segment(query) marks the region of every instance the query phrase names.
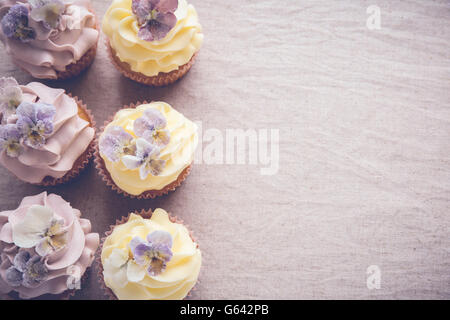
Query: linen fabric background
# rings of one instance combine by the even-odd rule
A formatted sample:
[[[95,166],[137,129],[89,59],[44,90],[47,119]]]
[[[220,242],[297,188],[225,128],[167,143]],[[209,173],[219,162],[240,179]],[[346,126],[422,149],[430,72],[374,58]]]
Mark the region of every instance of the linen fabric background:
[[[116,194],[101,181],[92,163],[80,177],[69,184],[53,188],[43,188],[25,184],[0,167],[0,210],[16,209],[22,197],[48,191],[62,196],[91,220],[94,230],[102,235],[114,221],[134,210],[161,207],[182,219],[194,233],[203,254],[203,265],[199,281],[191,299],[224,299],[413,298],[450,298],[450,92],[450,1],[393,1],[257,0],[241,1],[191,0],[198,12],[206,37],[197,61],[186,77],[174,85],[156,89],[135,83],[122,76],[108,60],[102,35],[96,60],[89,70],[73,80],[44,83],[53,87],[61,87],[80,97],[93,112],[99,126],[122,106],[140,100],[164,100],[192,120],[202,121],[203,132],[213,127],[225,135],[225,129],[279,129],[279,171],[275,176],[260,175],[261,165],[194,165],[192,173],[179,189],[167,196],[153,200],[132,200]],[[95,264],[75,299],[106,299],[97,283],[97,268]],[[22,85],[34,80],[14,66],[3,49],[0,54],[0,75],[16,77]],[[377,265],[381,273],[380,289],[369,290],[367,286],[367,267]],[[380,7],[381,28],[372,30],[367,27],[369,5]],[[102,19],[110,0],[93,0],[97,15]]]

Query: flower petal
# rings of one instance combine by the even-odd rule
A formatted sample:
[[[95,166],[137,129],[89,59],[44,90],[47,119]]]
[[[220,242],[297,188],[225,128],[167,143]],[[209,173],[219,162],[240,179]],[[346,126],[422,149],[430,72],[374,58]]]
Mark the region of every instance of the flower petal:
[[[158,259],[152,259],[148,268],[147,271],[150,276],[156,276],[160,274],[165,270],[166,266],[166,264],[164,260]]]
[[[175,12],[178,7],[178,0],[160,0],[158,4],[157,4],[155,8],[160,12],[166,13],[167,12]]]
[[[36,33],[33,29],[28,26],[28,8],[24,5],[19,3],[12,6],[9,10],[3,17],[1,21],[1,25],[3,33],[9,38],[19,40],[23,42],[27,42],[32,40],[36,37]]]
[[[144,115],[149,121],[155,129],[162,129],[166,127],[167,123],[167,121],[164,115],[158,109],[154,109],[153,108],[145,110]]]
[[[36,111],[36,121],[50,122],[54,120],[53,119],[56,113],[56,110],[54,106],[49,104],[41,103],[33,103],[34,107]],[[47,133],[48,134],[52,132]]]
[[[9,87],[14,87],[19,86],[19,85],[15,78],[11,77],[4,77],[0,78],[0,89],[6,88]]]
[[[154,136],[153,137],[153,143],[154,143],[161,148],[165,147],[166,146],[170,143],[170,134],[169,130],[158,130]]]
[[[127,265],[127,277],[130,282],[138,282],[144,279],[146,272],[145,268],[139,265],[132,260],[130,260]]]
[[[133,237],[129,244],[129,247],[133,254],[137,246],[146,242],[141,238],[136,236],[137,237]]]
[[[133,255],[134,261],[138,264],[142,266],[147,264],[148,263],[150,254],[152,250],[152,246],[150,244],[146,243],[142,243],[138,245],[137,245],[133,251]]]
[[[14,258],[14,259],[13,263],[15,268],[21,272],[24,272],[26,267],[27,262],[28,262],[31,257],[30,253],[26,251],[19,251]]]
[[[139,25],[145,24],[151,11],[153,10],[160,0],[133,0],[132,3],[132,12],[136,15]]]
[[[23,221],[19,223],[12,226],[13,240],[15,245],[22,248],[31,248],[38,244],[41,240],[45,231],[50,227],[53,216],[53,212],[50,208],[38,205],[32,205],[28,210],[25,217]]]
[[[136,153],[137,157],[143,159],[141,160],[149,159],[153,156],[159,154],[159,148],[146,140],[142,138],[138,138],[136,141],[136,146],[137,150]]]
[[[60,250],[65,247],[68,242],[68,235],[69,235],[67,231],[66,231],[59,233],[51,237],[49,242],[52,248],[56,251]]]
[[[128,251],[123,249],[115,248],[114,248],[109,256],[107,260],[109,261],[109,262],[113,267],[120,268],[126,264],[128,260],[129,256]]]
[[[16,111],[18,118],[17,123],[18,129],[22,132],[25,144],[32,148],[39,148],[45,144],[46,136],[51,134],[53,131],[53,120],[56,110],[54,106],[48,104],[23,102],[19,106]]]
[[[112,277],[115,285],[116,285],[120,288],[124,288],[128,283],[129,282],[127,276],[127,265],[124,266],[115,271]]]
[[[167,262],[170,261],[173,255],[171,249],[171,248],[164,244],[155,244],[154,247],[154,251],[158,253],[157,254],[158,258],[163,260]]]
[[[99,147],[101,154],[105,155],[110,161],[115,162],[119,161],[121,156],[124,154],[133,154],[135,150],[135,146],[132,142],[133,136],[126,132],[122,127],[118,126],[110,127],[100,139]]]
[[[58,0],[40,0],[36,1],[30,1],[32,8],[30,15],[32,19],[38,22],[42,21],[46,27],[50,29],[53,28],[57,28],[60,22],[61,15],[64,13],[65,7],[64,3]]]
[[[148,134],[149,135],[151,136],[153,131],[155,130],[155,126],[149,122],[151,121],[145,117],[141,117],[137,119],[136,119],[133,124],[133,130],[136,136],[141,137],[147,139]]]
[[[141,180],[145,180],[151,172],[150,173],[150,169],[148,165],[146,164],[144,165],[142,165],[139,170],[140,178]]]
[[[13,287],[17,287],[21,285],[22,284],[23,276],[22,272],[21,272],[14,267],[12,266],[6,270],[5,275],[5,279],[8,284]]]
[[[3,114],[7,113],[7,116],[11,115],[15,112],[17,107],[19,106],[23,99],[23,94],[21,88],[18,86],[6,86],[8,87],[0,88],[0,106],[1,106],[0,110]]]
[[[52,251],[52,246],[50,245],[49,238],[47,237],[43,239],[36,245],[35,250],[38,255],[42,257],[44,257],[51,253]]]
[[[149,42],[154,40],[155,38],[151,30],[146,25],[142,27],[141,27],[138,32],[138,38],[145,41],[149,41]]]
[[[163,26],[167,27],[168,28],[166,32],[160,39],[161,39],[176,25],[177,19],[174,13],[171,12],[163,13],[162,12],[157,15],[156,20],[158,22]]]
[[[45,265],[44,261],[38,255],[34,256],[27,262],[26,269],[23,275],[23,285],[30,287],[34,286],[44,280],[48,274],[48,270]]]
[[[151,20],[138,31],[138,37],[145,41],[157,41],[163,39],[173,27],[162,23],[156,20]],[[164,15],[174,15],[171,13],[163,14],[158,14],[158,19],[165,21]],[[170,18],[167,18],[168,22]]]
[[[170,248],[172,247],[172,242],[173,242],[171,234],[169,232],[161,230],[157,230],[152,232],[148,234],[147,239],[148,242],[154,244],[154,245],[159,244],[163,244]]]
[[[142,163],[142,159],[139,158],[134,156],[126,155],[122,157],[122,161],[127,168],[131,170],[138,168]]]
[[[0,125],[0,151],[5,149],[6,154],[11,157],[18,157],[23,149],[20,142],[22,135],[18,128],[15,124]]]
[[[150,174],[154,175],[152,176],[156,176],[160,175],[163,170],[165,166],[166,162],[165,160],[157,159],[152,159],[147,165],[146,167]]]

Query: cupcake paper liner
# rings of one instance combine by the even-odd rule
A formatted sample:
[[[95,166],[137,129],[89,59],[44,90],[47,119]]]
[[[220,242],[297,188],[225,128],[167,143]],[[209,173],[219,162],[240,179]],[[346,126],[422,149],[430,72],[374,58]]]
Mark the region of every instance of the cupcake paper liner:
[[[159,196],[165,195],[179,187],[189,174],[191,170],[192,164],[191,164],[182,171],[174,182],[171,183],[160,190],[151,190],[145,191],[139,195],[132,195],[123,190],[116,185],[112,179],[111,176],[106,167],[103,159],[100,155],[99,146],[99,140],[101,135],[108,124],[114,119],[114,114],[109,120],[105,121],[104,125],[99,131],[95,140],[94,162],[100,176],[112,190],[127,197],[141,199],[153,199]],[[135,104],[131,104],[123,107],[123,109],[130,108],[134,108],[142,104],[149,104],[145,101],[143,102],[138,102]]]
[[[54,178],[49,176],[45,177],[43,181],[36,185],[43,186],[53,186],[66,183],[79,175],[83,169],[87,166],[91,158],[93,157],[95,150],[96,139],[94,138],[89,145],[83,154],[75,161],[71,170],[66,173],[63,177],[59,178]],[[76,102],[78,106],[85,114],[88,118],[91,127],[95,130],[96,123],[93,116],[91,112],[81,100],[77,96],[73,97],[70,93],[68,95],[73,98]]]
[[[179,67],[179,68],[168,73],[161,72],[154,76],[147,76],[141,73],[132,71],[128,63],[121,61],[114,50],[111,46],[108,39],[105,44],[107,48],[109,55],[111,61],[116,68],[126,77],[137,82],[147,85],[156,87],[163,86],[171,84],[175,82],[184,76],[190,69],[194,63],[198,52],[194,54],[190,60],[185,64]]]
[[[110,225],[109,230],[105,232],[105,236],[101,239],[99,248],[98,253],[95,260],[97,264],[98,274],[97,278],[100,286],[105,294],[109,300],[118,300],[118,299],[111,289],[107,286],[104,280],[103,273],[103,266],[101,260],[101,254],[103,247],[105,241],[107,237],[111,235],[115,227],[125,223],[129,220],[131,214],[130,212],[127,216],[123,216],[120,220],[116,220],[116,222],[114,225]],[[182,220],[174,216],[169,213],[169,218],[171,222],[175,223],[182,224],[188,229],[190,237],[195,244],[196,242],[191,230],[189,228]],[[152,215],[152,210],[147,210],[143,209],[140,211],[131,212],[141,216],[146,219],[150,219]],[[197,282],[184,299],[191,296],[191,293],[196,290],[196,286],[199,282],[198,280]],[[198,243],[197,246],[198,249]]]
[[[97,48],[97,44],[96,44],[91,48],[77,61],[67,66],[65,70],[63,71],[57,71],[57,79],[55,80],[65,80],[79,75],[80,74],[92,64],[96,56]]]

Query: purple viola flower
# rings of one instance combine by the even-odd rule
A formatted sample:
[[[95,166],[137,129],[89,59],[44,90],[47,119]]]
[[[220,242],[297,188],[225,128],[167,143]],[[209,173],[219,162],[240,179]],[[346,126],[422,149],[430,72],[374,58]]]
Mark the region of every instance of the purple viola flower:
[[[136,141],[136,155],[127,155],[122,157],[122,161],[127,168],[132,170],[140,167],[139,171],[141,180],[145,180],[149,174],[155,176],[159,175],[162,171],[165,165],[166,161],[158,158],[160,152],[158,147],[150,143],[146,140],[142,138],[138,138]]]
[[[172,238],[171,234],[165,231],[160,231],[159,230],[148,234],[146,241],[139,237],[134,237],[131,241],[129,245],[132,252],[134,260],[138,266],[147,268],[147,273],[151,276],[156,276],[162,273],[165,269],[167,264],[171,259],[173,255],[171,250],[172,246]]]
[[[178,0],[132,0],[132,10],[136,17],[140,28],[138,34],[139,38],[146,41],[162,40],[172,28],[176,25],[177,19],[174,13],[178,7]]]
[[[122,127],[118,126],[111,126],[107,131],[101,138],[99,144],[100,153],[107,157],[110,161],[114,162],[118,162],[123,155],[130,155],[135,153],[136,148],[134,143],[133,136],[125,131]]]
[[[17,108],[23,100],[23,96],[22,91],[19,85],[15,79],[10,77],[9,78],[3,77],[0,80],[0,113],[2,116],[1,123],[7,123],[8,118],[14,114],[15,114]]]
[[[41,103],[36,103],[22,102],[19,106],[16,111],[18,118],[17,125],[23,136],[24,142],[28,146],[35,149],[39,148],[45,144],[46,137],[53,133],[53,121],[56,111],[55,107],[52,105]]]
[[[32,256],[28,251],[19,251],[14,258],[13,265],[6,270],[6,282],[13,287],[17,287],[22,285],[26,287],[33,287],[44,281],[48,273],[48,269],[46,267],[44,262],[40,256],[36,255]]]
[[[18,128],[15,124],[0,125],[0,150],[5,150],[7,156],[12,157],[18,157],[23,149],[20,143],[22,135]]]
[[[166,119],[160,111],[156,109],[146,109],[143,116],[139,118],[134,121],[133,129],[135,134],[160,147],[161,148],[165,147],[170,141],[170,133],[168,129],[164,129],[167,125]]]
[[[34,29],[28,26],[28,10],[26,6],[19,3],[11,7],[5,16],[1,19],[1,25],[3,33],[9,38],[19,40],[23,42],[28,42],[36,38],[36,33]]]
[[[58,0],[28,0],[32,8],[30,15],[32,19],[38,22],[42,22],[45,27],[49,29],[56,29],[59,25],[61,17],[65,10],[65,4]]]

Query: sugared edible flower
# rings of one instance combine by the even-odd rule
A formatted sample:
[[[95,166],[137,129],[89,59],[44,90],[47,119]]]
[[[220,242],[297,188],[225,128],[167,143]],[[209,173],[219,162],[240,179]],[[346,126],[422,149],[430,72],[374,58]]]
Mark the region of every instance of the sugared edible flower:
[[[136,155],[127,155],[122,157],[122,161],[127,168],[132,170],[140,167],[139,171],[141,180],[145,180],[149,174],[155,176],[159,175],[162,171],[165,165],[166,161],[158,158],[160,152],[158,147],[150,143],[143,138],[138,138],[136,141]]]
[[[172,28],[176,25],[177,19],[174,13],[178,7],[178,0],[132,0],[132,10],[136,17],[140,28],[138,34],[139,38],[145,41],[154,41],[163,39]]]
[[[32,19],[38,22],[42,22],[45,27],[49,29],[56,29],[59,25],[61,17],[65,10],[65,6],[64,3],[58,0],[28,0],[32,8],[30,15]]]
[[[129,255],[128,248],[124,249],[114,248],[104,264],[104,271],[106,274],[110,274],[114,281],[118,286],[122,288],[126,286],[129,282],[127,273],[128,269],[128,265],[134,263],[129,259]]]
[[[20,143],[21,137],[22,137],[21,133],[15,124],[7,124],[5,125],[0,125],[0,150],[5,150],[6,154],[10,157],[18,157],[23,149]]]
[[[146,241],[139,237],[134,237],[129,244],[135,264],[128,266],[128,278],[132,281],[137,282],[143,279],[147,271],[149,276],[156,276],[162,273],[165,269],[167,264],[171,259],[173,254],[171,250],[172,246],[172,238],[171,234],[165,231],[157,230],[147,235]]]
[[[19,3],[12,6],[3,18],[2,17],[1,24],[2,30],[6,37],[13,39],[19,40],[23,42],[27,42],[32,40],[36,38],[36,33],[34,29],[28,26],[28,10],[26,6]]]
[[[167,122],[165,117],[159,110],[155,109],[147,109],[142,116],[134,121],[133,130],[136,135],[145,139],[151,143],[155,144],[161,148],[166,146],[170,140],[170,135],[169,130],[165,129]]]
[[[64,228],[64,220],[55,219],[53,210],[47,207],[36,205],[32,205],[28,210],[23,221],[17,224],[13,225],[12,230],[13,240],[15,245],[21,248],[31,248],[35,247],[37,254],[43,257],[55,251],[62,249],[67,243],[68,232]]]
[[[49,135],[53,132],[53,119],[57,109],[52,105],[41,103],[36,103],[22,102],[19,106],[16,111],[18,117],[17,124],[18,128],[23,135],[24,143],[31,148],[38,148],[45,144],[46,138]]]
[[[40,256],[36,255],[32,255],[27,251],[19,251],[15,256],[13,260],[13,265],[6,270],[5,276],[7,283],[13,287],[17,287],[22,285],[26,287],[33,287],[44,281],[48,273],[48,269],[46,267],[44,262]]]
[[[101,138],[99,144],[100,153],[106,156],[110,161],[115,162],[119,161],[123,155],[130,155],[135,153],[136,148],[134,143],[133,136],[125,131],[122,127],[118,126],[111,126],[107,131]]]
[[[15,113],[17,108],[22,101],[23,97],[22,91],[19,85],[15,79],[10,77],[9,78],[3,77],[0,80],[0,113],[2,116],[2,123],[6,123],[9,117]]]

